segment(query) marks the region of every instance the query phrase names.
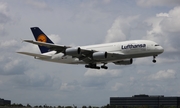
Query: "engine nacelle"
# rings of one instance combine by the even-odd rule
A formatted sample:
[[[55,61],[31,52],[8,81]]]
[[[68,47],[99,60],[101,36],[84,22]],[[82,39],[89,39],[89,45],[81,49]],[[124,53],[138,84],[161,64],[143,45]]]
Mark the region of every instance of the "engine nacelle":
[[[103,60],[107,58],[107,52],[95,52],[95,54],[94,52],[92,56],[94,60]]]
[[[129,65],[133,63],[133,59],[128,59],[130,60],[125,60],[114,62],[114,64],[119,65]]]
[[[67,48],[65,51],[65,55],[69,55],[74,56],[72,55],[77,55],[81,54],[81,48],[79,47],[77,48]]]

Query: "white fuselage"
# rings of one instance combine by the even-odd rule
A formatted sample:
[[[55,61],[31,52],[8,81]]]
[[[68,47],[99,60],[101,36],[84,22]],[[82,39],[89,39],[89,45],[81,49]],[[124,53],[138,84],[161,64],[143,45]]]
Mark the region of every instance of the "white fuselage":
[[[80,46],[80,48],[85,49],[102,52],[109,52],[119,54],[119,57],[118,55],[114,56],[109,56],[105,59],[100,61],[97,61],[97,63],[105,63],[114,62],[126,59],[137,58],[142,57],[155,56],[163,52],[164,50],[163,48],[156,43],[152,41],[146,40],[133,40],[131,41],[127,41],[111,43],[101,44],[85,46]],[[42,57],[37,58],[37,59],[54,62],[60,63],[73,64],[87,64],[87,62],[82,61],[84,60],[80,60],[77,58],[71,57],[73,56],[64,55],[64,53],[58,53],[55,51],[51,51],[43,54],[41,55],[46,55],[50,56],[47,58],[40,58]]]

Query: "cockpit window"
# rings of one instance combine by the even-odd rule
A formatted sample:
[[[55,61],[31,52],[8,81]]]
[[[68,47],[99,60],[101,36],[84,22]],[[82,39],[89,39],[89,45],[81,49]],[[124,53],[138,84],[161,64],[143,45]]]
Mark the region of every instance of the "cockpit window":
[[[160,46],[157,44],[155,44],[155,46]]]

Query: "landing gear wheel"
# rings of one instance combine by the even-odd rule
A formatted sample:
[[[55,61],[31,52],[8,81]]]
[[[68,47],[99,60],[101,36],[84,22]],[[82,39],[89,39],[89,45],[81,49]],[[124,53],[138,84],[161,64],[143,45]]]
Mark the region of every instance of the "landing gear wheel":
[[[108,67],[104,65],[102,65],[101,68],[106,69],[108,69]]]
[[[93,69],[101,69],[99,68],[101,67],[97,66]]]
[[[103,69],[107,69],[109,68],[105,65],[108,63],[104,63],[101,67]]]
[[[95,64],[89,64],[84,66],[87,68],[98,69],[100,69],[100,67]]]
[[[156,60],[153,60],[153,63],[156,63]]]
[[[108,67],[106,65],[104,69],[108,69]]]

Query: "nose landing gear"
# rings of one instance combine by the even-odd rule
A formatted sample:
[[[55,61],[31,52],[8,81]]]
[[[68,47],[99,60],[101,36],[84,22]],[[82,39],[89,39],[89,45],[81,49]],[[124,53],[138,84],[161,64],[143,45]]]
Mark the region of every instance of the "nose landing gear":
[[[157,55],[155,55],[154,57],[153,55],[153,58],[152,62],[155,63],[156,63],[156,60],[155,59]]]

